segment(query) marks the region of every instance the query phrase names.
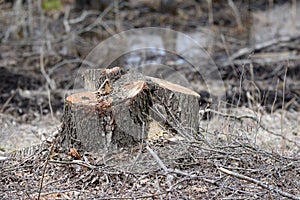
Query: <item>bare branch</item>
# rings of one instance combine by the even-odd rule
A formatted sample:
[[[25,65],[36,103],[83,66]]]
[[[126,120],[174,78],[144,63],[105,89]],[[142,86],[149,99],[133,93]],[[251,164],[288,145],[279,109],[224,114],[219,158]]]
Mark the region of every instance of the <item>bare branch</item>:
[[[239,179],[248,181],[249,182],[254,183],[260,186],[265,189],[276,192],[277,193],[285,197],[292,198],[290,199],[296,200],[300,200],[300,196],[296,196],[292,194],[285,192],[279,189],[264,183],[256,179],[254,179],[250,177],[234,172],[233,172],[222,167],[217,168],[222,172],[231,176],[235,177]]]

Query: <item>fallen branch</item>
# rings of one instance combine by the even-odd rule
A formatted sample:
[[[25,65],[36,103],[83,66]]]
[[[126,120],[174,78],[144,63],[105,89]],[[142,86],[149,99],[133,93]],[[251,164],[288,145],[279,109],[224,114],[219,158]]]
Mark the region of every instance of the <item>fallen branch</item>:
[[[292,194],[285,192],[277,188],[272,186],[268,186],[268,185],[260,181],[244,175],[234,172],[233,172],[222,167],[219,167],[218,170],[224,173],[237,178],[243,180],[253,183],[254,183],[261,187],[270,191],[272,191],[281,195],[288,198],[296,200],[300,200],[300,196],[296,196]]]
[[[166,175],[169,171],[169,170],[166,166],[154,151],[148,146],[146,146],[146,148],[147,150],[156,161],[163,170],[164,170],[164,171]]]
[[[92,170],[93,169],[99,168],[98,167],[84,162],[80,160],[67,161],[53,160],[48,160],[50,161],[48,162],[61,164],[74,165],[72,164],[82,166]]]
[[[296,35],[294,36],[287,36],[274,39],[261,43],[256,44],[252,47],[248,47],[240,49],[240,50],[233,54],[228,58],[229,62],[230,62],[244,55],[251,54],[252,52],[260,50],[273,45],[283,42],[287,42],[298,39],[300,38],[300,35]]]
[[[259,58],[239,59],[233,60],[229,62],[225,62],[220,65],[223,67],[231,66],[232,64],[237,65],[239,65],[254,64],[252,63],[257,64],[264,65],[266,64],[282,62],[287,60],[294,61],[300,60],[300,56],[296,55],[289,55],[285,57],[267,58]]]

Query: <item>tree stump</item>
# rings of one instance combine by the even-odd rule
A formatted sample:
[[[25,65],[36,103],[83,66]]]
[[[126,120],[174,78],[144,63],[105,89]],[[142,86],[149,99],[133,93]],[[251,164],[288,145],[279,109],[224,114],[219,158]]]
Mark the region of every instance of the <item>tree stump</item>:
[[[147,139],[149,131],[149,124],[154,121],[164,126],[168,126],[178,132],[187,131],[192,133],[198,132],[199,120],[199,106],[200,96],[196,92],[178,85],[159,79],[132,72],[124,72],[120,68],[116,67],[111,69],[90,69],[85,72],[83,76],[86,91],[70,95],[66,98],[61,135],[59,141],[64,148],[75,148],[90,151],[108,150],[132,145],[142,140]]]

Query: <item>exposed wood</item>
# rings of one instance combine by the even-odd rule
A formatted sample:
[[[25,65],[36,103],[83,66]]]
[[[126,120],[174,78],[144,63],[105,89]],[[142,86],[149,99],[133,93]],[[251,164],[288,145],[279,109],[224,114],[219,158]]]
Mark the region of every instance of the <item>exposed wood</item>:
[[[119,68],[101,70],[97,69],[87,70],[84,74],[85,87],[88,91],[77,93],[67,97],[65,107],[62,130],[60,140],[63,147],[70,148],[80,148],[89,151],[110,150],[122,146],[129,146],[142,140],[147,139],[149,130],[149,124],[154,121],[164,126],[167,126],[181,133],[184,131],[190,132],[188,135],[198,131],[199,116],[198,116],[200,96],[196,92],[178,85],[156,78],[144,76],[138,73],[126,73]]]

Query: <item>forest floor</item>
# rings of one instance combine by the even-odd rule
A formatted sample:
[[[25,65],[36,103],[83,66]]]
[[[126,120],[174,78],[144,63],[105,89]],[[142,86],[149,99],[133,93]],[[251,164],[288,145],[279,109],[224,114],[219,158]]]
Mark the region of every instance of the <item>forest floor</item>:
[[[109,5],[102,11],[75,9],[73,1],[67,0],[52,9],[39,6],[37,2],[25,1],[25,4],[13,4],[0,1],[0,172],[0,196],[4,199],[72,199],[76,198],[119,199],[202,199],[300,199],[300,17],[299,13],[300,5],[297,1],[235,1],[214,1],[210,7],[207,1],[178,1],[178,7],[162,10],[148,1],[123,1]],[[171,29],[188,35],[198,42],[214,63],[224,85],[224,90],[208,88],[205,77],[198,77],[194,71],[181,70],[182,63],[178,57],[168,54],[139,53],[123,55],[117,60],[111,60],[110,66],[118,65],[131,66],[133,59],[136,66],[146,66],[147,61],[159,60],[160,64],[170,66],[185,77],[183,81],[187,83],[204,98],[201,113],[203,117],[200,122],[200,131],[193,141],[180,140],[176,142],[161,138],[148,145],[161,160],[146,150],[145,144],[108,153],[80,152],[80,159],[71,153],[58,151],[53,140],[49,140],[49,136],[57,133],[63,113],[64,100],[78,85],[77,81],[82,64],[88,63],[86,58],[98,44],[114,35],[124,31],[143,27],[155,27]],[[173,81],[176,76],[168,73],[164,77],[160,72],[155,72],[158,77]],[[177,40],[177,46],[188,45],[186,41]],[[221,80],[212,77],[209,81],[214,84]],[[143,35],[139,39],[157,42]],[[27,152],[18,152],[25,147],[30,147]],[[197,61],[202,57],[195,53],[193,57],[199,57]],[[43,148],[32,147],[41,144]],[[107,59],[100,56],[96,59]]]

